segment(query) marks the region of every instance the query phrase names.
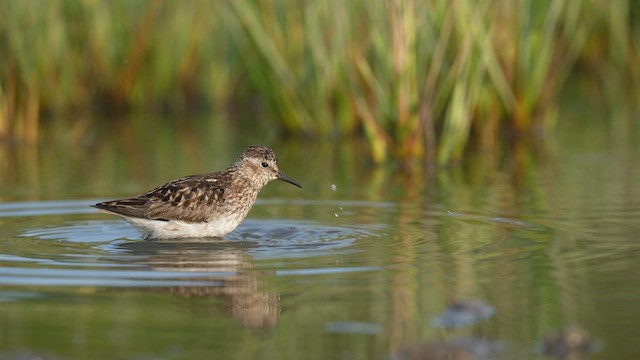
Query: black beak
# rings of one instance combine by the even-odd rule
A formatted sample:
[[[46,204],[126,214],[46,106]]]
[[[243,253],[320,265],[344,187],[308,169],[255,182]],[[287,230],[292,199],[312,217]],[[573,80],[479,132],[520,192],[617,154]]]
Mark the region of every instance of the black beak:
[[[300,188],[302,188],[302,186],[294,180],[285,174],[279,171],[278,173],[278,177],[277,179],[282,181],[287,182]]]

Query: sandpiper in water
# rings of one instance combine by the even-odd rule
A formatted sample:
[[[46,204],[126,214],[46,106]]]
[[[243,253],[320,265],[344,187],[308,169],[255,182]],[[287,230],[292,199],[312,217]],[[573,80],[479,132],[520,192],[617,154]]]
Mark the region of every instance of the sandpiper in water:
[[[301,188],[301,185],[280,171],[273,150],[263,146],[251,146],[227,169],[219,172],[183,177],[156,188],[144,194],[130,198],[103,202],[93,205],[102,211],[121,216],[143,233],[144,239],[156,239],[202,237],[221,237],[233,231],[244,219],[255,202],[259,192],[268,182],[275,179],[284,181]]]

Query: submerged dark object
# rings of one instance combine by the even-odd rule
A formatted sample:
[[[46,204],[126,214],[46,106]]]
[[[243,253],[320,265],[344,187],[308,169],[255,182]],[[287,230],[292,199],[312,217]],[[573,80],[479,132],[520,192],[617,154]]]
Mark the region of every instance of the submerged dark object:
[[[495,309],[481,300],[475,299],[470,300],[458,301],[449,305],[445,311],[439,316],[432,320],[432,324],[437,327],[441,327],[451,329],[474,324],[490,317],[494,315]]]
[[[486,339],[476,338],[454,338],[447,342],[429,342],[415,346],[403,349],[391,357],[392,360],[470,360],[493,359],[500,353],[504,351],[505,345],[503,342]]]
[[[571,326],[563,329],[558,332],[545,337],[542,346],[542,351],[544,355],[561,359],[580,359],[590,353],[595,352],[598,348],[598,342],[592,338],[588,331],[576,326]]]

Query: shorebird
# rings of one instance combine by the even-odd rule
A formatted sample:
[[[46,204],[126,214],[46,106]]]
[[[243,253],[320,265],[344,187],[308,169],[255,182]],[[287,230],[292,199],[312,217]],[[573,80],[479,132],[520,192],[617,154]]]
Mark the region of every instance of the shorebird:
[[[218,172],[183,177],[165,184],[140,195],[129,198],[102,202],[92,206],[102,211],[120,216],[139,230],[145,239],[221,237],[233,231],[244,219],[255,202],[260,190],[271,180],[281,180],[301,188],[301,185],[279,170],[276,156],[272,150],[263,146],[251,146],[238,157],[234,163],[225,170]]]

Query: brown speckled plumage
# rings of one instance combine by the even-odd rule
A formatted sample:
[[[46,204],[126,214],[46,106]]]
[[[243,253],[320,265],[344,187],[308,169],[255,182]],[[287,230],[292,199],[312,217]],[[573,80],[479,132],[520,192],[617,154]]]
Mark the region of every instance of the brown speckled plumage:
[[[263,146],[250,146],[228,169],[218,172],[184,177],[158,187],[144,194],[130,198],[103,202],[93,205],[98,209],[121,216],[142,231],[146,238],[158,238],[207,236],[223,236],[234,229],[245,217],[253,205],[259,192],[270,180],[279,179],[300,187],[296,182],[278,170],[277,161],[273,151]]]

